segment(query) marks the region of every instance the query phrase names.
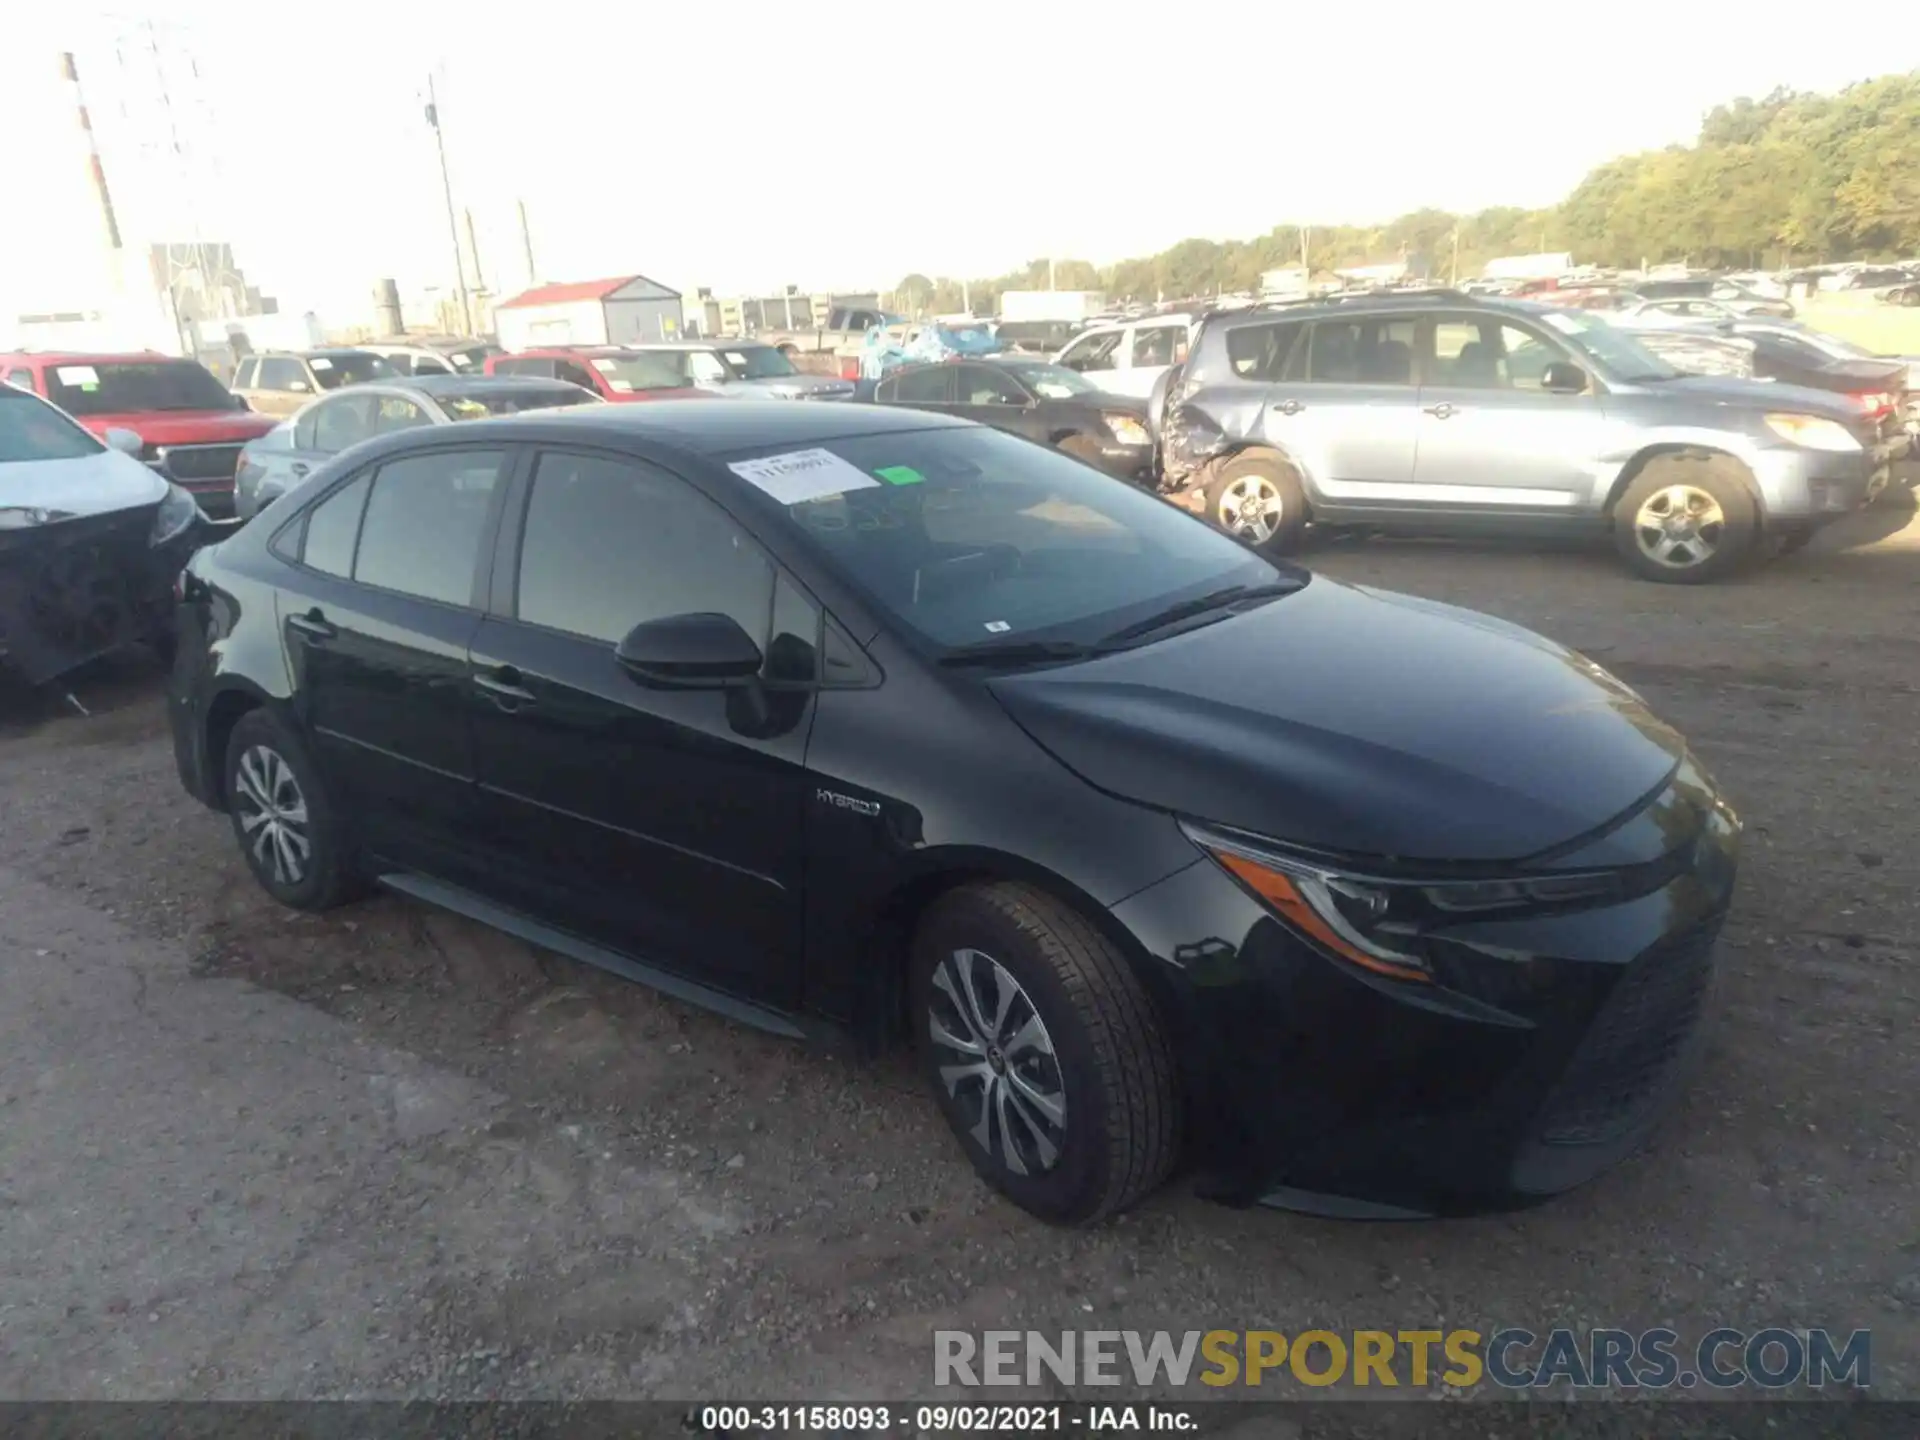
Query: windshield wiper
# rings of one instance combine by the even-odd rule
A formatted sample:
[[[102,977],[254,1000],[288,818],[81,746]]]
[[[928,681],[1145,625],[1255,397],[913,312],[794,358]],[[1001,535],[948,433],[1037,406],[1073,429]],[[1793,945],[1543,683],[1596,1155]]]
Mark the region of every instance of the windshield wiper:
[[[1265,584],[1230,586],[1175,604],[1109,634],[1098,642],[1103,649],[1137,638],[1181,621],[1246,601],[1291,594],[1301,588],[1301,582],[1270,582]]]
[[[1101,652],[1098,647],[1067,641],[1016,640],[987,641],[961,647],[939,658],[938,663],[947,667],[980,666],[1089,658]]]

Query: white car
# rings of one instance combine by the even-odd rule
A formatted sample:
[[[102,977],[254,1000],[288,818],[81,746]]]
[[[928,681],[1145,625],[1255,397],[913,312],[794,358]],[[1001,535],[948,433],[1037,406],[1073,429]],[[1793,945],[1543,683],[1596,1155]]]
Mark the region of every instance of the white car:
[[[1055,355],[1054,362],[1083,375],[1089,382],[1108,393],[1149,398],[1157,381],[1171,366],[1184,362],[1195,322],[1191,315],[1177,314],[1147,316],[1088,327]]]
[[[1715,300],[1699,297],[1674,297],[1658,299],[1645,299],[1629,303],[1607,314],[1606,319],[1617,327],[1636,329],[1692,328],[1728,324],[1744,318],[1743,313]]]
[[[111,430],[104,444],[55,406],[14,386],[0,386],[0,668],[29,685],[40,685],[126,644],[145,641],[164,654],[171,654],[174,580],[205,534],[205,518],[192,496],[137,459],[143,441],[130,430]]]

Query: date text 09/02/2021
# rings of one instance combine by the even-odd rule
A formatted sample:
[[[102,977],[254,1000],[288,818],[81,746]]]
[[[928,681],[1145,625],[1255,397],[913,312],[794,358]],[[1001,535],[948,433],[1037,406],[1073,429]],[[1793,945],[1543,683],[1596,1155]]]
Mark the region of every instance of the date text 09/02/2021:
[[[1144,1431],[1179,1433],[1196,1431],[1200,1425],[1191,1408],[1164,1404],[1124,1403],[1117,1404],[1041,1405],[938,1404],[930,1405],[719,1405],[703,1407],[698,1416],[701,1431],[736,1435],[785,1432],[940,1434],[956,1431],[984,1433],[1058,1432],[1077,1431],[1092,1434]]]

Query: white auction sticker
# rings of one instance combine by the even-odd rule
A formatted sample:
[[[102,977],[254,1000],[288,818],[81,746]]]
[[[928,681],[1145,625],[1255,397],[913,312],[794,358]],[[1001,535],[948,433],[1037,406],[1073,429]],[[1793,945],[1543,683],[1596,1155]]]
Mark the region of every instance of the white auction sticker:
[[[728,468],[784,505],[791,505],[857,489],[878,487],[881,482],[826,449],[817,448],[731,463]]]
[[[325,357],[312,357],[309,362],[313,370],[317,372],[323,372],[332,369],[332,361]]]
[[[56,366],[55,374],[62,385],[78,387],[98,386],[99,380],[97,372],[92,366]]]

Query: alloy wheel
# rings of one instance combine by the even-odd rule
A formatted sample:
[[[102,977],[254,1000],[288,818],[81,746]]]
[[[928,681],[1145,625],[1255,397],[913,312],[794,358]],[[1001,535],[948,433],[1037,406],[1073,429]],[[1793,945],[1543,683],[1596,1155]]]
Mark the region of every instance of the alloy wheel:
[[[927,1020],[930,1039],[940,1052],[937,1074],[965,1118],[967,1130],[985,1151],[1017,1176],[1044,1173],[1057,1165],[1066,1139],[1067,1102],[1060,1064],[1049,1031],[1029,996],[1004,966],[977,949],[957,949],[942,961],[933,973]]]
[[[1277,532],[1284,517],[1285,504],[1277,486],[1266,475],[1250,474],[1235,479],[1222,491],[1216,506],[1216,518],[1222,529],[1258,544],[1266,543]]]
[[[305,877],[312,850],[307,802],[289,763],[273,749],[258,744],[244,751],[235,772],[235,811],[244,843],[257,867],[281,886],[297,886]]]
[[[1642,504],[1633,521],[1635,538],[1642,555],[1656,564],[1672,569],[1689,569],[1705,563],[1717,552],[1725,531],[1726,519],[1720,504],[1709,492],[1691,485],[1675,484],[1653,492]]]

